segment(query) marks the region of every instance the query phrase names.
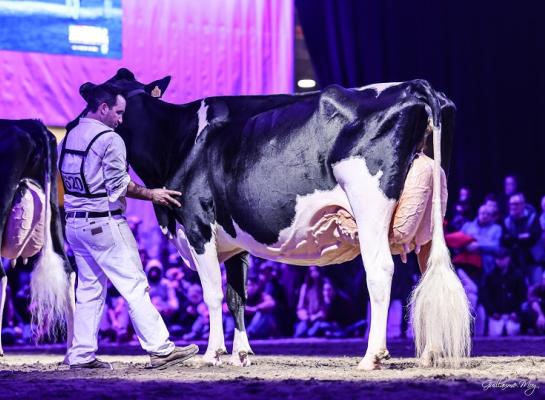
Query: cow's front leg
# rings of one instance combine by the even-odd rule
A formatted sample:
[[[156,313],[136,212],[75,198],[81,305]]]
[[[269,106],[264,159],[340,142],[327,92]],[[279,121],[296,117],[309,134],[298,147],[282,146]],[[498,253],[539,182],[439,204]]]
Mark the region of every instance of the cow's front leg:
[[[388,311],[390,300],[391,287],[394,265],[389,246],[388,233],[393,213],[397,202],[386,197],[380,186],[380,178],[382,174],[379,170],[373,177],[370,173],[363,158],[352,158],[334,165],[334,173],[341,186],[346,193],[356,221],[362,257],[367,276],[367,284],[370,296],[371,308],[371,320],[367,351],[357,368],[366,370],[379,369],[382,360],[390,357],[386,344],[386,335]]]
[[[7,280],[7,276],[2,276],[0,279],[0,334],[2,330],[2,322],[6,296]],[[4,354],[1,339],[1,333],[0,336],[0,356],[1,358]],[[1,272],[0,273],[3,273],[3,269]],[[1,264],[0,268],[2,268]]]
[[[248,253],[244,252],[234,256],[225,262],[227,281],[227,304],[231,314],[235,322],[235,330],[231,360],[232,364],[238,366],[249,366],[251,363],[249,356],[254,354],[249,344],[248,338],[246,333],[244,316],[247,297],[246,285],[247,283],[248,261]]]
[[[218,257],[215,245],[211,241],[204,246],[205,249],[204,254],[200,255],[196,253],[193,255],[203,290],[203,297],[209,311],[210,331],[208,345],[207,349],[203,357],[203,361],[208,364],[217,365],[221,365],[221,355],[226,354],[226,349],[224,340],[222,314],[222,305],[223,297],[221,273]]]

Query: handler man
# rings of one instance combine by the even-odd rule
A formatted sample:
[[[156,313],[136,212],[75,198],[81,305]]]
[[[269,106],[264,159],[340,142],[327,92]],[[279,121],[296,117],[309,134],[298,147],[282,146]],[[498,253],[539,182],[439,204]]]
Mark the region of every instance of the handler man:
[[[166,189],[148,189],[133,182],[127,172],[126,149],[123,140],[114,130],[122,121],[126,102],[117,89],[109,85],[101,85],[86,89],[84,97],[87,102],[87,115],[79,120],[79,124],[67,134],[60,145],[59,169],[65,189],[64,204],[66,215],[66,237],[76,258],[78,281],[74,322],[74,339],[68,351],[68,361],[71,369],[86,368],[112,368],[111,364],[97,359],[95,353],[98,348],[97,340],[100,321],[103,315],[107,290],[107,279],[111,282],[127,302],[130,317],[142,348],[150,354],[150,368],[161,368],[180,363],[198,353],[198,347],[194,344],[184,347],[176,347],[169,339],[169,333],[164,322],[150,300],[148,282],[140,259],[136,241],[123,215],[126,206],[125,197],[148,200],[155,204],[172,207],[181,207],[176,197],[182,193]]]

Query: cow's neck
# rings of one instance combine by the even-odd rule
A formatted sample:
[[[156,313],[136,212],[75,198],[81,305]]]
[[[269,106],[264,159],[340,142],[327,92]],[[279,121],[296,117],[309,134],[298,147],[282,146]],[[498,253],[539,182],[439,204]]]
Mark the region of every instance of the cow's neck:
[[[127,141],[129,162],[134,170],[148,187],[164,187],[175,174],[179,173],[179,169],[183,161],[187,159],[194,142],[198,125],[198,118],[197,114],[199,102],[190,103],[186,105],[175,105],[149,98],[143,97],[135,104],[131,104],[131,115],[126,116],[130,134]]]

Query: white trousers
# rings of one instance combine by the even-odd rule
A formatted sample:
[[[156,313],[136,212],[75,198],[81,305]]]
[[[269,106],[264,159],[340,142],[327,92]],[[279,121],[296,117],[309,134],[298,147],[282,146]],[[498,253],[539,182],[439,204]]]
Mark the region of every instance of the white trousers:
[[[68,218],[66,226],[66,236],[76,259],[78,279],[76,294],[76,306],[74,322],[74,339],[68,353],[68,360],[71,365],[93,361],[98,347],[97,339],[100,321],[104,311],[108,278],[127,302],[130,317],[142,348],[150,354],[161,355],[169,354],[174,349],[174,345],[169,339],[169,332],[157,309],[152,305],[148,291],[148,284],[139,255],[135,239],[124,217],[104,217],[102,218]]]

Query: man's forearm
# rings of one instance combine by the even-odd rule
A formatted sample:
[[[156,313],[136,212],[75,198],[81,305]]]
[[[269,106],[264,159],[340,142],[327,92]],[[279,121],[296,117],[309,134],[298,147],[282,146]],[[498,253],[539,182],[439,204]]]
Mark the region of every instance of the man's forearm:
[[[146,188],[137,184],[133,181],[131,180],[128,185],[127,190],[127,197],[136,199],[147,200],[152,200],[152,193],[151,189]]]

